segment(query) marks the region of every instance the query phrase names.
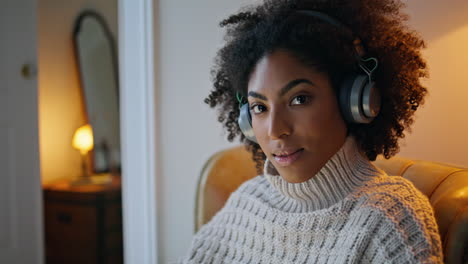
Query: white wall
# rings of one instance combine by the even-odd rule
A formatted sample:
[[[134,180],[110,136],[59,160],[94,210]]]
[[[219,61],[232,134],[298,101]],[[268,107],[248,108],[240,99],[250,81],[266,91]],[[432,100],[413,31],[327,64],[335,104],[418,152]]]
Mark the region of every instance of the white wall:
[[[159,180],[159,227],[160,263],[165,263],[186,254],[193,234],[195,185],[204,162],[215,152],[229,145],[222,132],[221,126],[216,120],[216,113],[202,102],[211,89],[211,85],[209,72],[216,51],[222,43],[222,31],[218,26],[219,21],[249,1],[207,0],[192,1],[188,0],[160,0],[159,4],[160,50],[160,81],[159,85],[160,93],[161,138],[162,174]],[[468,14],[466,0],[450,1],[451,5],[437,0],[412,1],[409,10],[414,18],[409,22],[417,28],[428,41],[429,47],[426,53],[432,76],[427,82],[431,95],[425,107],[421,109],[412,135],[407,137],[407,146],[402,148],[402,153],[407,156],[456,163],[468,166],[468,143],[464,135],[468,135],[468,128],[463,118],[463,114],[468,112],[468,103],[463,102],[468,96],[468,80],[463,79],[468,68],[468,54],[463,53],[468,36],[468,21],[462,18]]]
[[[416,121],[413,127],[413,133],[408,135],[402,145],[400,155],[414,158],[438,161],[468,167],[468,73],[468,53],[466,49],[468,42],[468,0],[452,0],[443,2],[435,0],[423,1],[409,1],[408,11],[412,17],[411,24],[423,37],[427,42],[428,48],[423,52],[428,63],[430,74],[430,78],[426,80],[425,84],[429,91],[429,95],[424,106],[418,111]]]
[[[229,145],[222,133],[221,125],[216,121],[216,113],[207,106],[203,101],[212,88],[210,80],[210,69],[217,49],[222,43],[222,31],[218,26],[219,22],[228,15],[236,11],[241,5],[240,1],[220,0],[201,0],[197,1],[183,0],[160,0],[159,5],[160,45],[160,103],[161,137],[162,177],[159,181],[159,227],[160,263],[167,263],[168,259],[173,259],[185,254],[188,250],[193,232],[195,185],[201,169],[205,161],[215,152]]]
[[[84,112],[80,91],[78,71],[74,54],[72,38],[74,23],[81,10],[86,9],[92,9],[102,14],[116,40],[117,38],[117,0],[73,0],[69,1],[55,0],[38,0],[38,48],[39,90],[39,115],[40,149],[42,182],[46,183],[62,177],[74,177],[79,176],[81,169],[80,153],[71,146],[72,137],[76,129],[85,123]]]

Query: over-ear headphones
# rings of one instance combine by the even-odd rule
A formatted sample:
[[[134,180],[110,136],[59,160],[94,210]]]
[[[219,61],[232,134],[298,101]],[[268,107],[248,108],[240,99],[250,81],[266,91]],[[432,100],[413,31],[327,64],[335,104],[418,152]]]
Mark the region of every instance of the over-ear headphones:
[[[295,13],[303,14],[314,17],[340,28],[350,34],[354,39],[353,44],[359,66],[364,73],[358,74],[352,74],[346,77],[339,88],[338,95],[338,100],[343,117],[348,123],[369,123],[379,114],[381,103],[381,97],[378,90],[375,86],[375,82],[372,79],[372,72],[378,67],[378,62],[376,58],[368,58],[364,59],[365,52],[360,39],[347,27],[335,19],[321,12],[310,10],[300,10]],[[251,141],[258,143],[253,131],[251,114],[248,103],[242,103],[242,98],[237,94],[237,98],[241,106],[238,121],[239,126],[245,137]],[[374,68],[370,69],[363,63],[371,61],[375,63]]]

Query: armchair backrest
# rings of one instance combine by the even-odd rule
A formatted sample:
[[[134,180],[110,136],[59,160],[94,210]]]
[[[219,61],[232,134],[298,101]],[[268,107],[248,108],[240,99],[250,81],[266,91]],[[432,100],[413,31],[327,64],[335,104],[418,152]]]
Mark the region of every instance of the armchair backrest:
[[[468,169],[445,164],[427,161],[413,160],[400,157],[394,157],[388,160],[379,157],[373,164],[385,171],[389,175],[400,175],[409,180],[424,194],[428,197],[434,209],[436,220],[438,224],[446,263],[468,263]],[[224,205],[230,194],[244,182],[256,176],[255,164],[251,158],[251,154],[242,146],[237,146],[214,154],[205,164],[198,182],[195,215],[195,231],[211,219]]]

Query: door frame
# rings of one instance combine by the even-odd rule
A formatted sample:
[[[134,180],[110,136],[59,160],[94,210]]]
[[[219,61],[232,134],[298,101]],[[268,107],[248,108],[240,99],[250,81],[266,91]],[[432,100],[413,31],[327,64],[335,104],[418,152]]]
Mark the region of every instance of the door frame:
[[[157,67],[158,35],[156,21],[158,0],[118,0],[118,23],[119,33],[118,46],[119,54],[120,102],[122,170],[122,191],[124,242],[124,255],[125,263],[158,263],[158,242],[157,191],[159,174],[161,164],[157,146],[159,136],[157,108],[157,80],[158,74]]]
[[[7,0],[0,3],[0,12],[1,20],[0,33],[2,37],[0,71],[1,89],[0,135],[1,155],[0,190],[2,194],[0,198],[1,207],[0,214],[0,263],[22,263],[43,264],[45,259],[43,211],[41,180],[39,142],[38,89],[38,77],[37,73],[38,61],[38,39],[37,16],[38,0]]]

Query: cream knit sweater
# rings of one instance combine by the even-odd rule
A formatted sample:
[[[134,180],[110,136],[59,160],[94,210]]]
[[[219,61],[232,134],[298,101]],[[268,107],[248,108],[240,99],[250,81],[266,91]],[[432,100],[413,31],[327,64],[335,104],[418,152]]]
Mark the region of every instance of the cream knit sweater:
[[[349,136],[344,145],[326,164],[316,175],[306,182],[293,184],[282,179],[268,160],[265,164],[264,174],[246,182],[231,195],[223,209],[218,212],[209,223],[203,226],[195,236],[189,254],[181,262],[188,263],[378,263],[442,263],[441,245],[435,220],[428,199],[416,189],[409,181],[397,176],[389,177],[381,170],[372,165],[359,151],[353,138]]]

